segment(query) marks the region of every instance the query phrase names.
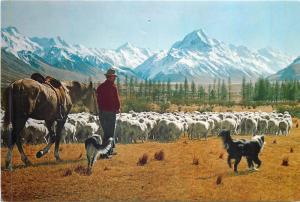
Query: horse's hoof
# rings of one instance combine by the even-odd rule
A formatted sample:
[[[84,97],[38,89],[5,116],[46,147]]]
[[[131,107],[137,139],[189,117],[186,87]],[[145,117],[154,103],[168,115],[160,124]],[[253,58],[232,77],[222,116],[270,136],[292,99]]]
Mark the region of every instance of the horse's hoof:
[[[87,175],[91,175],[92,173],[92,168],[90,167],[88,167],[86,173]]]
[[[57,162],[62,162],[63,160],[59,157],[55,157]]]
[[[12,166],[8,167],[6,169],[11,172],[13,171],[13,170]]]
[[[11,171],[13,171],[12,165],[8,162],[6,162],[6,167],[5,165],[6,170]]]
[[[25,166],[32,166],[33,165],[31,161],[30,160],[26,160],[25,162]]]
[[[36,153],[36,158],[41,158],[44,154],[44,152],[42,151],[40,151]]]

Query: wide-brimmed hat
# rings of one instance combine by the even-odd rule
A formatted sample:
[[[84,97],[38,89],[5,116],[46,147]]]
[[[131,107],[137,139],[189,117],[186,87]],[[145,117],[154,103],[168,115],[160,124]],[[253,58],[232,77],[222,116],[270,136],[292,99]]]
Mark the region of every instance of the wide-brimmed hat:
[[[115,76],[117,77],[116,73],[115,75],[115,70],[111,68],[109,69],[108,69],[105,75],[106,77]]]

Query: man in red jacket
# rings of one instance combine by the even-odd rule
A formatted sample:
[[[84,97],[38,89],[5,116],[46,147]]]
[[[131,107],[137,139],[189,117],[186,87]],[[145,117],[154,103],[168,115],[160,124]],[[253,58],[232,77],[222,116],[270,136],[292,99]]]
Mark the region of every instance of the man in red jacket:
[[[105,75],[107,79],[101,84],[99,86],[97,89],[97,101],[99,109],[100,122],[104,132],[103,141],[103,142],[107,142],[110,137],[113,137],[114,141],[113,148],[110,152],[109,150],[109,155],[112,155],[117,153],[112,151],[115,147],[115,132],[116,114],[121,112],[120,111],[120,104],[118,92],[116,85],[114,83],[117,76],[114,69],[108,69],[107,73]],[[108,158],[108,155],[106,155],[105,158]]]

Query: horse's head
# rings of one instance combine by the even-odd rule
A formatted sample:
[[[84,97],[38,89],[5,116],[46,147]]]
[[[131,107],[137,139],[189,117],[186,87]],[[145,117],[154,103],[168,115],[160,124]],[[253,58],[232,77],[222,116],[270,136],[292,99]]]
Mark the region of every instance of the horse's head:
[[[86,107],[87,107],[90,112],[94,113],[97,111],[96,106],[97,108],[97,103],[95,94],[95,90],[93,87],[92,83],[91,81],[88,85],[86,84],[80,83],[77,81],[74,81],[70,82],[66,82],[65,85],[68,90],[69,90],[69,94],[73,104],[81,104]]]

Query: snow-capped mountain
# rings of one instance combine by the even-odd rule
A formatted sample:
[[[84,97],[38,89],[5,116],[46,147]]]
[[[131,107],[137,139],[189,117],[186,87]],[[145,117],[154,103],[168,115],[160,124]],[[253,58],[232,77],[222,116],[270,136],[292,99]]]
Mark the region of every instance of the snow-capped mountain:
[[[159,80],[183,81],[186,78],[194,80],[196,82],[211,82],[215,79],[226,79],[231,76],[232,81],[240,82],[243,77],[253,80],[258,77],[272,74],[285,66],[291,62],[292,58],[278,51],[270,49],[262,49],[255,52],[248,49],[247,47],[243,46],[228,45],[222,42],[207,36],[204,31],[200,29],[192,32],[185,36],[183,40],[177,42],[172,46],[168,52],[160,52],[151,57],[134,70],[144,78]]]
[[[5,51],[12,54],[27,64],[32,65],[35,61],[30,60],[30,58],[39,58],[42,62],[57,68],[73,71],[90,76],[95,76],[95,72],[99,71],[104,72],[110,67],[114,67],[122,74],[135,75],[134,71],[132,71],[135,67],[144,62],[147,58],[153,54],[150,50],[135,47],[131,44],[127,43],[115,50],[111,50],[92,48],[88,48],[78,44],[74,45],[69,44],[59,36],[54,38],[36,37],[31,38],[24,36],[14,27],[8,27],[1,30],[2,41],[1,48]]]
[[[233,82],[241,82],[243,77],[254,80],[260,76],[267,76],[275,73],[292,62],[292,57],[270,48],[261,49],[256,51],[251,50],[244,46],[237,46],[225,43],[216,39],[211,38],[202,29],[191,32],[181,40],[175,43],[169,50],[165,50],[158,52],[154,52],[148,49],[134,47],[131,43],[126,43],[115,50],[92,48],[88,48],[82,45],[76,44],[70,44],[60,37],[49,38],[41,37],[27,37],[23,35],[14,27],[1,28],[1,48],[5,54],[11,54],[18,59],[37,70],[41,69],[47,66],[47,72],[53,72],[58,69],[79,74],[87,77],[91,77],[97,79],[110,67],[115,67],[121,77],[126,75],[144,79],[151,79],[165,81],[169,80],[174,81],[183,81],[187,78],[196,82],[211,82],[215,79],[226,79],[230,76]],[[8,55],[6,61],[14,57]]]
[[[40,54],[43,48],[29,38],[20,34],[18,30],[14,27],[9,27],[5,28],[1,28],[1,48],[8,52],[12,53],[12,54],[21,59],[20,57],[20,53],[25,52],[30,52]]]
[[[300,56],[299,56],[289,65],[287,67],[268,77],[271,80],[300,80]]]
[[[112,64],[116,66],[122,66],[132,68],[134,68],[141,64],[151,56],[155,53],[147,49],[134,47],[134,46],[127,42],[115,50],[103,50],[102,55],[102,57],[108,59],[106,60],[111,61]]]

